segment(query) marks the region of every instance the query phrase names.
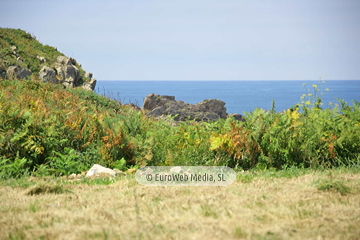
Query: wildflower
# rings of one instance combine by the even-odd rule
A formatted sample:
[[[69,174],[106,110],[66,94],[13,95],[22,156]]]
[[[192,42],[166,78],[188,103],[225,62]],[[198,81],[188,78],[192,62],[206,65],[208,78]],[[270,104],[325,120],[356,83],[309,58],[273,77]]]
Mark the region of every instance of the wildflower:
[[[311,105],[311,102],[310,101],[306,101],[305,104],[306,105]]]
[[[331,89],[327,88],[326,87],[325,91],[329,91]]]
[[[308,96],[312,96],[311,92],[310,94],[309,92]]]
[[[291,113],[291,117],[295,120],[299,119],[300,115],[300,114],[297,110],[297,109]]]
[[[313,84],[312,87],[316,88],[319,87],[315,84]]]

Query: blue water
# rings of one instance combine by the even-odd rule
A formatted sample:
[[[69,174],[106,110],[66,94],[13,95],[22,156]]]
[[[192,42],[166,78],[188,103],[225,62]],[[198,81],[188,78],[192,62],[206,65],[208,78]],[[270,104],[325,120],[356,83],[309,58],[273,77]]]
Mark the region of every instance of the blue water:
[[[188,103],[195,104],[206,99],[218,99],[224,101],[228,113],[237,113],[250,112],[256,108],[271,109],[272,100],[275,100],[276,111],[282,111],[287,109],[300,102],[301,94],[314,93],[313,83],[318,85],[319,90],[318,95],[322,94],[324,106],[327,107],[329,102],[338,103],[336,98],[343,99],[351,105],[354,99],[360,102],[360,80],[354,81],[343,80],[320,82],[322,81],[109,81],[99,80],[96,85],[95,92],[118,100],[125,104],[128,103],[133,103],[141,107],[146,95],[153,93],[161,95],[174,95],[176,100],[181,100]],[[324,90],[328,87],[329,91]],[[306,82],[305,86],[301,85]]]

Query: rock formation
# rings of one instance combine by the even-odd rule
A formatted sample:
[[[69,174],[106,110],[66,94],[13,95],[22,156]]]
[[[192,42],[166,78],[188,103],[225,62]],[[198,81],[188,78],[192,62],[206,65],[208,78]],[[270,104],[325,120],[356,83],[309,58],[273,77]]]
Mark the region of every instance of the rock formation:
[[[74,87],[79,86],[80,74],[80,70],[76,67],[76,63],[75,59],[66,57],[64,56],[58,56],[56,64],[55,62],[55,67],[57,74],[58,77],[61,83],[66,87],[70,87],[70,88]]]
[[[198,121],[215,121],[221,118],[224,119],[228,117],[228,115],[226,111],[225,102],[215,99],[205,100],[199,103],[193,105],[182,101],[177,101],[174,96],[164,96],[152,94],[146,95],[143,105],[142,110],[148,111],[147,115],[150,116],[158,117],[166,115],[170,115],[175,116],[174,120],[177,121],[193,120]],[[242,119],[241,115],[237,113],[236,120]]]
[[[31,70],[28,69],[24,67],[16,66],[10,66],[7,71],[7,76],[12,79],[23,79],[28,77],[31,76],[32,73]]]
[[[54,64],[55,68],[51,68],[47,66],[43,66],[39,73],[39,78],[45,82],[60,83],[64,85],[65,87],[70,88],[81,86],[83,88],[87,90],[94,90],[96,83],[96,79],[92,79],[92,73],[87,73],[81,78],[80,71],[76,65],[78,64],[75,59],[64,56],[59,56]]]
[[[58,81],[56,77],[56,71],[53,69],[47,66],[43,66],[39,73],[39,78],[43,80],[45,82],[58,83]]]

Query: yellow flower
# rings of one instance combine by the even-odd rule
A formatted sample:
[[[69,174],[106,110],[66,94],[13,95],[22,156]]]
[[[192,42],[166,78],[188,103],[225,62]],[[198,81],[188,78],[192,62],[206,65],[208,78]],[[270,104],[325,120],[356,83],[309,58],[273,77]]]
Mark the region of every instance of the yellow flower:
[[[310,94],[309,92],[308,96],[312,96],[311,92]]]
[[[300,116],[300,114],[297,110],[297,109],[291,113],[291,117],[295,120],[297,120]]]
[[[327,88],[324,90],[328,91],[331,89]]]
[[[311,102],[310,101],[306,101],[305,104],[307,105],[311,105]]]
[[[319,87],[315,84],[313,84],[312,87],[316,88]]]

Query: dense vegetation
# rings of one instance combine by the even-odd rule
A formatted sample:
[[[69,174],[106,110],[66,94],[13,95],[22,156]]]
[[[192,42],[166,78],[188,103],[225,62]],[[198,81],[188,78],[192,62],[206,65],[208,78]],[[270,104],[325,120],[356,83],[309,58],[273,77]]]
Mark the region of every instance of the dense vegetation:
[[[292,166],[307,167],[359,166],[360,162],[360,103],[356,101],[351,105],[341,101],[331,108],[321,109],[321,100],[317,95],[319,86],[313,85],[314,94],[309,93],[302,96],[302,101],[291,109],[281,113],[275,111],[275,106],[272,110],[255,109],[245,116],[246,122],[240,122],[230,119],[208,123],[186,122],[174,126],[172,118],[157,120],[147,118],[144,113],[99,95],[93,92],[80,89],[64,89],[60,86],[38,81],[23,81],[1,80],[0,88],[0,176],[4,178],[20,176],[26,174],[49,175],[65,175],[86,170],[94,163],[122,169],[131,166],[158,165],[225,165],[240,169],[256,169],[272,168],[281,169]]]

